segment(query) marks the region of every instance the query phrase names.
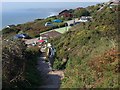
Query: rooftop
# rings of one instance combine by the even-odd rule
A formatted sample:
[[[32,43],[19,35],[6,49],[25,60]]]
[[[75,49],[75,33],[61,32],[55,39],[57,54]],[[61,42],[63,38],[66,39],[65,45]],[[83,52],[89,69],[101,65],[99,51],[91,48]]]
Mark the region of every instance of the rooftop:
[[[56,31],[49,31],[51,32],[46,32],[46,33],[39,35],[42,37],[53,38],[61,35],[62,34]]]

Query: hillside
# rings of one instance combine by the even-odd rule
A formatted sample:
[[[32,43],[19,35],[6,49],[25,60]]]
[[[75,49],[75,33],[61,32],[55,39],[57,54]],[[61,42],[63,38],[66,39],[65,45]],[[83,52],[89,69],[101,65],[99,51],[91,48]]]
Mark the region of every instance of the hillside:
[[[62,88],[77,88],[75,87],[84,88],[118,88],[119,86],[118,81],[119,69],[120,69],[118,61],[118,57],[119,53],[118,48],[118,41],[119,43],[118,36],[118,17],[117,17],[119,12],[117,10],[117,6],[111,9],[110,7],[106,5],[102,10],[98,12],[99,11],[94,12],[93,16],[93,20],[92,22],[84,23],[80,23],[80,25],[77,25],[70,29],[70,31],[66,33],[62,36],[53,40],[51,40],[54,44],[56,48],[57,51],[55,60],[54,64],[54,68],[62,70],[64,70],[65,74],[65,78],[62,81],[61,89]]]
[[[55,19],[56,19],[56,15],[55,17],[52,17],[44,19],[37,19],[33,21],[22,24],[18,24],[18,25],[8,28],[4,28],[2,29],[3,39],[9,39],[13,38],[13,36],[17,34],[22,33],[28,34],[31,38],[39,37],[39,35],[40,33],[48,31],[59,27],[64,27],[65,25],[65,23],[64,22],[58,23],[54,23],[55,26],[54,27],[50,26],[45,26],[46,21],[47,22],[50,22]]]
[[[66,10],[61,11],[64,12],[68,12],[69,17],[68,18],[56,16],[51,17],[44,19],[37,19],[32,22],[29,22],[22,24],[9,28],[4,28],[2,31],[3,40],[2,47],[2,51],[3,75],[2,73],[3,81],[3,88],[19,88],[21,89],[30,87],[28,88],[38,87],[44,84],[45,80],[41,79],[41,74],[37,69],[38,61],[38,57],[42,56],[43,55],[39,52],[40,48],[36,45],[37,46],[31,46],[31,48],[27,48],[25,44],[22,40],[11,39],[15,35],[19,33],[25,33],[27,34],[34,39],[39,36],[40,33],[48,31],[54,28],[58,28],[61,27],[65,28],[65,23],[64,21],[67,21],[71,19],[79,18],[82,16],[86,16],[90,15],[92,18],[92,20],[88,22],[81,22],[78,24],[71,26],[69,31],[63,34],[60,34],[60,36],[52,39],[48,40],[56,50],[55,56],[53,61],[55,61],[53,67],[53,69],[60,71],[63,73],[64,71],[64,76],[61,81],[61,88],[119,88],[120,86],[118,82],[118,77],[120,72],[119,55],[120,53],[118,49],[119,45],[119,22],[120,24],[119,17],[120,11],[118,6],[112,6],[112,9],[109,4],[101,3],[103,4],[99,4],[85,8],[81,8]],[[63,22],[59,23],[54,23],[56,27],[48,26],[46,28],[45,23],[47,22],[51,22],[55,19],[59,19],[63,20]],[[42,67],[41,63],[38,64],[41,65],[39,70],[44,70]],[[49,80],[47,81],[51,81],[47,78],[48,73],[45,78]],[[44,64],[48,64],[46,63],[44,62]],[[70,16],[73,15],[73,17]]]
[[[43,19],[36,19],[33,21],[28,22],[21,24],[11,26],[13,27],[7,28],[6,27],[2,29],[3,39],[9,39],[13,38],[14,35],[21,33],[25,33],[29,35],[29,36],[33,38],[38,37],[39,37],[39,35],[40,33],[48,31],[54,29],[62,27],[65,27],[66,25],[66,21],[71,20],[75,18],[79,18],[83,15],[89,15],[89,12],[85,9],[87,8],[79,8],[81,9],[76,10],[78,9],[72,9],[64,10],[58,14],[60,14],[62,15],[59,15],[50,17]],[[46,21],[47,22],[51,22],[54,26],[45,26]],[[52,21],[56,19],[59,19],[63,21],[64,22],[58,23]],[[61,13],[66,13],[64,14]]]

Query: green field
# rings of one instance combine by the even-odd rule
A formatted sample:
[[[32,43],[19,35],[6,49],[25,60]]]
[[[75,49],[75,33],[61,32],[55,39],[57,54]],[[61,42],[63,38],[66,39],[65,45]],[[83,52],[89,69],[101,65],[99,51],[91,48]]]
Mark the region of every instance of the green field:
[[[44,34],[48,32],[55,31],[56,31],[62,34],[68,31],[71,27],[72,26],[67,26],[69,27],[66,27],[55,29],[48,31],[40,33],[40,34]]]
[[[68,27],[58,28],[60,29],[56,29],[54,30],[62,34],[68,31],[71,27],[69,25]]]

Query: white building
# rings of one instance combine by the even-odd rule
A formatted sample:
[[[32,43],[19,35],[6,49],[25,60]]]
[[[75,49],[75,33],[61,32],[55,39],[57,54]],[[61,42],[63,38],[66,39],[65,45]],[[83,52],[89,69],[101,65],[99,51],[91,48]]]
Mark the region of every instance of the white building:
[[[93,18],[90,16],[82,16],[79,21],[80,22],[88,22]]]

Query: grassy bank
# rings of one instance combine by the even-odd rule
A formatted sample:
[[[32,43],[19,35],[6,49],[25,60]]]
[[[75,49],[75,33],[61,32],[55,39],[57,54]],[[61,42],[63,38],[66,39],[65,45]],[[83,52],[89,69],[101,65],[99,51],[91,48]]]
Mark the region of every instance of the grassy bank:
[[[118,56],[119,55],[118,46],[118,34],[117,21],[116,23],[117,18],[117,14],[119,14],[114,9],[118,7],[115,7],[111,9],[110,10],[109,6],[105,6],[100,12],[94,12],[93,16],[93,20],[92,22],[84,23],[80,23],[80,25],[77,25],[72,28],[66,33],[62,36],[53,40],[53,42],[55,46],[57,53],[56,51],[56,56],[54,66],[55,69],[61,69],[65,71],[65,77],[62,81],[61,88],[118,88],[120,87],[119,84],[118,78],[120,74],[118,73],[120,72],[119,69],[120,68]]]

